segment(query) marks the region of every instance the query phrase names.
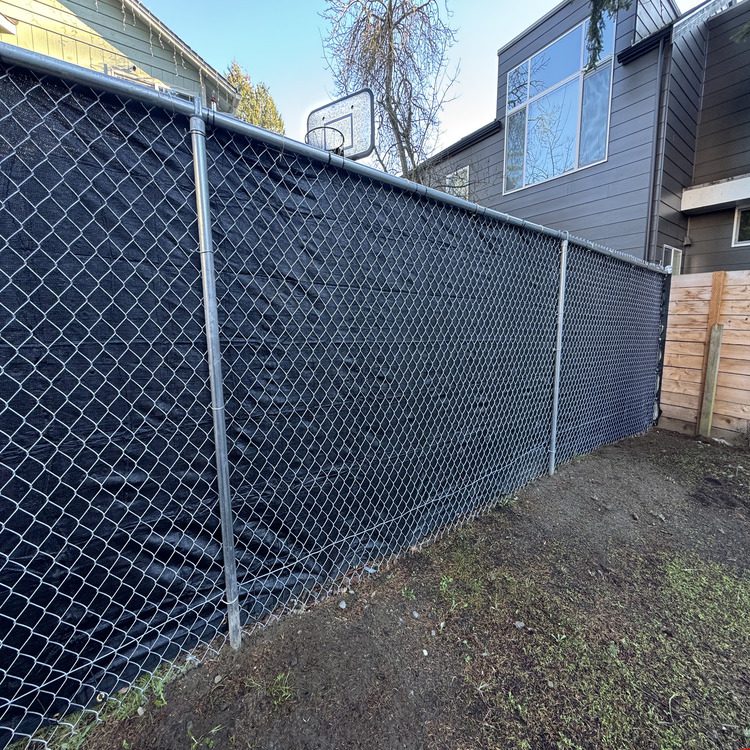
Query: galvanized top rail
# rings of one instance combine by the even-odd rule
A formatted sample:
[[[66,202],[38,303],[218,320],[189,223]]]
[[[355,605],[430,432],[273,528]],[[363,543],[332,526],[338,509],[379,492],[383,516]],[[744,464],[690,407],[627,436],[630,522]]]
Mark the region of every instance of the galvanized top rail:
[[[359,163],[250,124],[231,116],[149,88],[143,85],[117,78],[5,43],[0,43],[0,61],[8,65],[16,65],[96,89],[127,97],[189,117],[198,114],[211,126],[217,126],[262,142],[287,152],[294,153],[366,178],[495,220],[562,240],[567,239],[584,248],[665,275],[671,273],[670,269],[571,235],[567,232],[553,229],[506,214]]]

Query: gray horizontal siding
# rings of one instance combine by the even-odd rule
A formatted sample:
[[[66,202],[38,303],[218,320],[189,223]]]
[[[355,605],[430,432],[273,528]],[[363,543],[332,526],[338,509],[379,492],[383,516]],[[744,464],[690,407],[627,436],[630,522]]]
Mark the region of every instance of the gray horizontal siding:
[[[708,21],[708,43],[700,125],[698,130],[693,179],[695,185],[750,173],[750,62],[750,40],[736,42],[731,38],[743,24],[750,22],[750,5],[742,4]]]
[[[693,216],[690,218],[689,233],[691,244],[686,248],[683,267],[686,272],[693,273],[721,270],[750,270],[750,247],[739,247],[735,248],[731,247],[734,218],[734,209]]]
[[[426,183],[439,189],[444,189],[446,175],[469,165],[469,200],[492,207],[493,199],[498,181],[501,144],[504,134],[502,130],[463,150],[460,153],[434,163],[430,167]]]

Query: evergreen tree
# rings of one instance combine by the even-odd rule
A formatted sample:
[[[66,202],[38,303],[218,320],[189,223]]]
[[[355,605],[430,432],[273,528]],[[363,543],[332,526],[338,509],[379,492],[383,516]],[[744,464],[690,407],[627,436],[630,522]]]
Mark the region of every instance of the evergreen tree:
[[[285,125],[267,86],[262,81],[253,85],[249,73],[234,59],[229,67],[226,77],[230,84],[237,90],[239,97],[239,103],[236,109],[235,114],[238,118],[257,126],[283,134],[285,130]]]

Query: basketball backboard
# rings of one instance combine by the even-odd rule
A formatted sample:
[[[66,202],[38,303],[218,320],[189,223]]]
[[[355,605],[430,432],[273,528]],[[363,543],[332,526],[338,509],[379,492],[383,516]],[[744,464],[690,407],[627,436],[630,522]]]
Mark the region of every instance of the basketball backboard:
[[[374,98],[371,89],[363,89],[329,103],[312,111],[307,118],[307,134],[306,139],[309,144],[326,150],[333,151],[354,160],[366,157],[374,150]]]

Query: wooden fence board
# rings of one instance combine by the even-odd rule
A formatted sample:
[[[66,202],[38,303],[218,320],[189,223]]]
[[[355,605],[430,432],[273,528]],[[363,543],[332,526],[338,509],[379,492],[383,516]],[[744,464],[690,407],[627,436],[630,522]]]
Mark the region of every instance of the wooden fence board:
[[[707,333],[705,329],[697,328],[668,328],[667,341],[670,342],[698,342],[705,343]]]
[[[718,384],[726,387],[750,391],[750,380],[746,375],[730,373],[719,371]]]
[[[695,435],[695,426],[694,421],[686,421],[666,416],[662,416],[659,421],[658,427],[669,431],[676,432],[686,435]]]
[[[703,363],[703,356],[692,356],[688,355],[672,354],[667,350],[665,357],[665,365],[672,367],[683,367],[692,368],[701,371]]]
[[[713,414],[713,424],[720,429],[737,432],[739,434],[745,433],[748,429],[749,424],[747,419],[738,418],[721,414]]]
[[[726,300],[745,300],[750,299],[750,284],[745,284],[729,285],[728,281],[726,287],[725,287],[723,299]],[[703,297],[695,297],[699,299],[703,299]],[[696,289],[695,291],[704,291]]]
[[[717,399],[714,406],[715,413],[728,416],[732,416],[745,419],[750,421],[750,404],[740,404],[733,401],[725,401]]]
[[[701,369],[680,367],[665,366],[663,370],[663,376],[665,380],[668,379],[673,381],[677,381],[682,383],[687,382],[697,384],[700,386],[701,378]]]
[[[734,359],[750,361],[750,332],[748,335],[748,345],[744,346],[743,345],[729,344],[722,347],[722,357],[730,359]]]
[[[720,315],[719,322],[724,326],[725,330],[731,330],[750,331],[750,316],[730,315]]]
[[[709,285],[702,287],[682,287],[672,288],[670,300],[690,301],[701,300],[710,301],[711,295],[711,287]],[[742,297],[733,297],[733,299],[738,299]],[[735,287],[735,289],[740,289],[743,287]]]
[[[669,318],[669,326],[674,327],[701,328],[706,328],[707,320],[707,312],[701,315],[693,314],[676,314],[670,313]]]
[[[689,395],[687,394],[662,390],[661,402],[662,406],[667,405],[682,407],[697,410],[700,408],[701,400],[701,395]]]
[[[699,410],[686,407],[675,406],[674,404],[661,403],[662,414],[666,417],[679,419],[685,422],[691,422],[695,425],[699,416]]]
[[[732,286],[747,284],[750,284],[750,270],[744,270],[742,271],[736,271],[728,272],[726,281],[727,285]],[[699,274],[700,276],[704,276],[706,274]]]
[[[734,330],[725,330],[724,332],[723,341],[728,344],[735,344],[743,346],[747,346],[750,339],[750,331]]]
[[[672,288],[697,287],[703,286],[711,288],[713,275],[710,273],[690,274],[686,274],[673,277],[672,282]]]
[[[710,302],[701,300],[678,300],[670,304],[670,311],[675,315],[689,315],[708,314]],[[750,312],[750,310],[727,310],[726,314]],[[743,304],[741,303],[730,303],[733,304]]]
[[[721,366],[722,372],[750,376],[750,362],[740,360],[730,359],[722,357]]]
[[[746,405],[750,404],[750,390],[732,388],[725,386],[717,386],[717,393],[716,398],[719,400],[732,402],[736,404]]]
[[[750,299],[734,299],[722,301],[720,309],[722,314],[726,315],[749,314],[750,312]],[[701,305],[706,303],[700,302],[689,302],[685,301],[678,304],[687,305]],[[691,309],[686,312],[693,312]]]
[[[696,381],[683,381],[671,379],[666,377],[666,367],[665,369],[665,375],[662,386],[662,393],[666,392],[678,396],[684,395],[693,396],[700,396],[700,383]]]
[[[668,347],[669,354],[676,355],[691,355],[701,357],[703,357],[704,347],[705,345],[703,341],[700,342],[688,341],[689,342],[672,340]]]

